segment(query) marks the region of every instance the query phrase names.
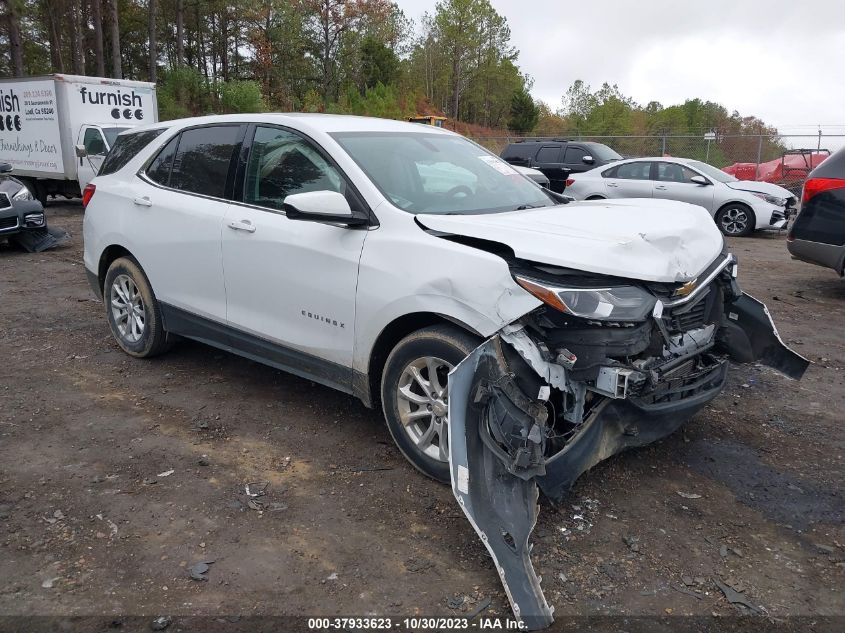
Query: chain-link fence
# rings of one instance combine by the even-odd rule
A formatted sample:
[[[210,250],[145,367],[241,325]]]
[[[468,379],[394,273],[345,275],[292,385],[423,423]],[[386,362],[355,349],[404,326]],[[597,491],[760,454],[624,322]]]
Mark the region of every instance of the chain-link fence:
[[[541,137],[581,141],[594,141],[606,144],[624,157],[670,156],[701,160],[722,169],[742,180],[762,180],[775,183],[794,191],[799,191],[807,173],[825,158],[829,153],[845,145],[845,135],[747,135],[737,136],[710,134],[705,136],[697,135],[601,136],[571,135],[558,135],[554,137]],[[472,137],[475,141],[498,154],[510,143],[521,141],[522,137],[506,136],[502,137]],[[532,139],[539,137],[524,137]]]

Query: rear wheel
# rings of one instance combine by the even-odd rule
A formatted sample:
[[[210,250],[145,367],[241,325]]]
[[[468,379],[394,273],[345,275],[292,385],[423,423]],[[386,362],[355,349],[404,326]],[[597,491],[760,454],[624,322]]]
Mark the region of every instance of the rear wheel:
[[[756,218],[751,208],[746,205],[739,203],[731,203],[720,209],[715,218],[720,231],[725,235],[737,237],[749,235],[755,230]]]
[[[130,355],[141,358],[151,357],[165,352],[171,345],[163,326],[160,308],[148,280],[136,261],[129,257],[122,257],[117,259],[110,265],[106,275],[104,287],[104,301],[108,320],[113,336],[121,348]]]
[[[602,200],[606,199],[602,196],[598,195],[594,195],[586,198],[586,200]]]
[[[399,342],[388,357],[383,373],[381,387],[382,405],[388,428],[397,446],[409,461],[421,472],[441,482],[449,482],[448,443],[448,373],[480,343],[480,339],[452,325],[440,325],[423,329],[409,335]]]

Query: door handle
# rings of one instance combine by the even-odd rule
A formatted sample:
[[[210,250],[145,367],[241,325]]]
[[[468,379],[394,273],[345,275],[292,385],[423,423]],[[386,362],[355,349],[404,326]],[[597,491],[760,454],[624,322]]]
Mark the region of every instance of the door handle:
[[[232,221],[228,223],[228,227],[233,230],[242,231],[250,233],[255,233],[256,227],[248,220],[242,220],[238,221]]]
[[[667,186],[657,185],[653,188],[655,188],[655,190],[659,190],[664,191],[662,190],[667,190]]]
[[[135,197],[133,200],[134,204],[138,206],[149,207],[153,205],[152,201],[146,196],[142,197]]]
[[[614,183],[607,183],[607,187],[615,188],[618,187],[618,184]]]

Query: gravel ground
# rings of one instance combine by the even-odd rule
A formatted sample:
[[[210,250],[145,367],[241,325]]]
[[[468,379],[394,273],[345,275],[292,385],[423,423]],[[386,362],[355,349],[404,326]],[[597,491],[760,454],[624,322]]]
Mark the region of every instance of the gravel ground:
[[[491,601],[483,615],[509,615],[510,608],[490,560],[448,489],[419,475],[399,456],[379,415],[347,395],[198,344],[182,343],[164,357],[142,362],[124,355],[111,338],[101,306],[88,290],[82,265],[81,206],[50,203],[49,221],[72,232],[68,246],[34,255],[0,245],[0,590],[0,615],[143,616],[147,625],[154,616],[355,615],[464,615]],[[712,618],[754,614],[750,622],[785,622],[788,616],[845,616],[845,509],[842,425],[845,397],[845,284],[831,271],[790,260],[782,234],[732,240],[744,289],[767,303],[786,342],[814,362],[801,382],[792,382],[762,367],[734,367],[725,393],[684,428],[662,442],[612,458],[581,478],[562,507],[543,506],[534,537],[533,560],[558,617],[591,615]],[[260,506],[249,507],[245,482],[269,481]],[[751,608],[729,604],[720,586],[740,592]],[[214,561],[201,580],[191,580],[189,568],[200,561]]]

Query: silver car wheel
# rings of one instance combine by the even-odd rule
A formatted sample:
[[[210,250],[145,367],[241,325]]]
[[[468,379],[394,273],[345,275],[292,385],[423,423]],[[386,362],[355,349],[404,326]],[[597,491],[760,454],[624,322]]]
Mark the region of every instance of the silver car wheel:
[[[397,401],[400,420],[405,431],[419,451],[436,460],[448,462],[448,388],[447,377],[453,366],[445,361],[435,357],[422,357],[411,362],[405,367],[398,382]]]
[[[143,300],[139,291],[133,280],[127,274],[120,274],[113,280],[110,291],[110,304],[114,322],[120,336],[128,343],[136,343],[143,337],[145,325],[145,310]]]
[[[727,234],[732,235],[743,233],[747,229],[749,221],[748,214],[743,208],[737,207],[730,207],[721,213],[720,221],[723,232]]]

